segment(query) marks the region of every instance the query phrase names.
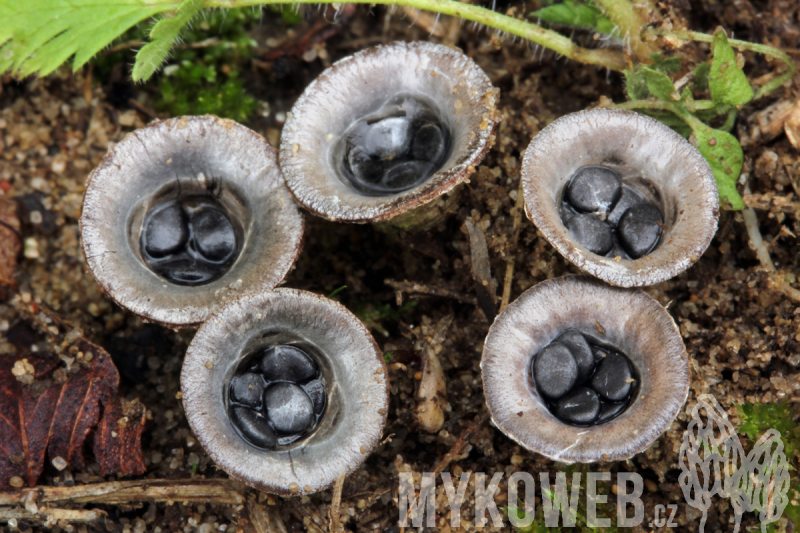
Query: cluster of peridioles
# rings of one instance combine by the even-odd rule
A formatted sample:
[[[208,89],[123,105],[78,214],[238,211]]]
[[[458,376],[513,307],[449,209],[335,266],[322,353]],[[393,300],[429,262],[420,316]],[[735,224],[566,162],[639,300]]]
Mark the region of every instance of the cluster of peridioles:
[[[290,271],[301,248],[304,223],[299,207],[332,221],[385,223],[408,232],[435,226],[454,204],[459,188],[494,144],[499,94],[483,71],[463,53],[438,44],[393,43],[365,50],[334,64],[304,91],[285,125],[278,154],[260,135],[232,121],[210,116],[172,118],[135,131],[113,148],[89,177],[81,219],[83,251],[93,274],[108,296],[143,319],[174,328],[200,326],[186,354],[180,381],[188,421],[212,459],[230,475],[264,491],[299,496],[321,490],[357,468],[380,441],[388,413],[389,383],[383,355],[364,324],[338,302],[303,291],[277,287]],[[496,427],[530,450],[563,462],[622,460],[648,447],[676,416],[688,393],[687,354],[676,326],[662,305],[634,287],[654,284],[683,272],[703,254],[717,228],[717,190],[708,164],[688,142],[655,120],[630,112],[594,109],[562,117],[537,134],[526,151],[521,173],[527,214],[550,243],[571,262],[602,281],[576,276],[546,281],[526,291],[496,318],[487,337],[481,363],[487,405]],[[563,334],[578,331],[600,351],[584,377],[609,402],[624,388],[626,402],[610,417],[597,415],[600,404],[588,392],[578,410],[557,418],[534,381],[535,356]],[[628,213],[622,244],[645,242],[640,258],[593,254],[584,244],[587,236],[567,227],[561,207],[570,180],[588,166],[598,178],[580,177],[570,201],[602,222],[626,190],[639,203],[646,202],[661,218]],[[575,348],[547,351],[546,373],[572,391],[579,386]],[[625,383],[594,383],[602,378],[603,353],[624,354],[631,375]],[[423,428],[437,432],[444,417],[429,416]],[[368,82],[372,89],[366,99],[360,89]]]

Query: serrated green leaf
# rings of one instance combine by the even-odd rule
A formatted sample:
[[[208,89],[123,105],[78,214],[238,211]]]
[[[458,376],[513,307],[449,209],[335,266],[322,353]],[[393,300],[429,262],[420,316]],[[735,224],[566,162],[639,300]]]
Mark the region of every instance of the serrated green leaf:
[[[164,61],[180,32],[198,12],[204,8],[204,0],[183,0],[175,16],[171,18],[164,18],[156,24],[150,34],[151,42],[144,46],[137,54],[132,73],[133,81],[144,81],[154,74]]]
[[[606,34],[610,34],[614,33],[614,26],[608,18],[603,15],[599,8],[592,4],[581,3],[570,0],[566,0],[559,4],[549,5],[531,13],[530,16],[535,17],[550,23],[581,28],[590,28]]]
[[[643,72],[647,86],[649,92],[661,100],[674,102],[680,98],[676,91],[673,83],[669,77],[665,74],[647,67],[641,67],[641,71]]]
[[[693,85],[695,89],[701,90],[707,90],[709,85],[708,78],[711,66],[709,63],[703,62],[696,67],[694,71],[694,78]]]
[[[0,0],[0,72],[10,71],[19,77],[33,74],[46,75],[73,56],[73,69],[79,68],[97,53],[132,26],[152,16],[174,9],[180,4],[180,0],[109,0],[105,3],[93,0]]]
[[[730,45],[722,29],[718,29],[715,33],[712,45],[713,58],[709,74],[709,83],[712,99],[716,102],[732,105],[741,105],[750,101],[754,97],[754,92],[741,68],[739,68],[734,50]]]
[[[623,71],[626,79],[626,90],[630,100],[641,100],[646,99],[649,95],[646,78],[644,72],[639,68]]]
[[[721,200],[727,200],[732,210],[742,210],[745,206],[743,200],[735,187],[743,165],[743,151],[737,139],[729,133],[703,125],[694,129],[694,134],[696,138],[696,147],[710,164],[714,176],[716,180],[719,194]]]

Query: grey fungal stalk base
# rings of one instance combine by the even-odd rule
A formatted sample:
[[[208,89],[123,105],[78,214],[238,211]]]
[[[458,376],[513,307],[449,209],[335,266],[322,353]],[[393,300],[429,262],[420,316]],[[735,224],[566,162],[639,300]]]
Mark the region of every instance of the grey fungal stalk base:
[[[80,221],[83,250],[88,266],[105,293],[121,306],[148,321],[175,328],[199,325],[225,300],[244,291],[270,289],[282,282],[292,267],[301,247],[304,224],[302,216],[286,187],[276,161],[276,153],[260,135],[232,121],[212,116],[196,116],[157,121],[128,135],[110,151],[89,177]],[[143,253],[141,239],[148,213],[163,201],[177,201],[197,195],[214,200],[242,233],[234,258],[226,259],[225,271],[203,285],[184,285],[173,283],[149,267]],[[220,257],[212,242],[207,240],[206,255],[214,259]],[[167,243],[165,249],[187,245],[180,234],[174,243]]]
[[[549,125],[533,138],[524,155],[521,172],[526,214],[552,245],[568,260],[583,270],[613,285],[628,287],[651,285],[671,278],[686,270],[702,256],[716,232],[719,213],[719,202],[716,183],[708,163],[691,144],[665,125],[650,117],[629,111],[596,108],[563,116]],[[608,167],[619,175],[623,185],[632,188],[650,203],[654,204],[663,216],[658,245],[646,255],[637,259],[626,258],[624,254],[597,255],[578,242],[562,220],[560,209],[566,185],[579,168],[592,166]]]
[[[322,490],[333,484],[341,474],[348,474],[356,470],[380,441],[388,412],[389,386],[386,366],[381,353],[370,333],[356,317],[337,302],[308,292],[291,289],[277,289],[242,296],[229,301],[209,318],[199,329],[188,349],[181,375],[181,391],[188,422],[201,444],[216,464],[231,476],[257,489],[283,495],[304,495]],[[228,408],[230,381],[240,368],[242,361],[262,345],[294,345],[312,347],[318,356],[315,361],[324,380],[328,403],[318,425],[306,436],[271,451],[248,443],[232,425]]]
[[[527,449],[559,462],[606,462],[626,459],[646,449],[667,429],[685,402],[689,385],[688,356],[674,321],[660,304],[641,291],[613,287],[586,276],[568,276],[543,282],[525,292],[498,316],[491,328],[485,342],[481,365],[486,402],[494,424],[506,435]],[[634,367],[640,381],[636,397],[632,398],[626,411],[607,423],[586,427],[578,427],[561,422],[550,411],[537,390],[529,370],[532,355],[537,354],[563,333],[575,329],[610,346],[614,346],[627,356]]]
[[[386,221],[415,210],[449,192],[471,175],[493,143],[497,119],[496,104],[498,93],[484,72],[462,52],[444,46],[426,42],[397,43],[365,49],[334,64],[309,85],[292,110],[281,137],[280,160],[288,187],[300,204],[313,213],[330,220],[361,223]],[[342,160],[354,155],[344,138],[361,119],[392,108],[397,97],[415,97],[436,108],[433,113],[447,131],[449,155],[432,159],[444,161],[429,178],[414,182],[405,191],[398,185],[383,188],[384,194],[377,194],[375,187],[368,195],[353,185],[343,168]],[[406,218],[400,224],[405,229],[416,229],[421,223],[430,227],[431,221],[427,213],[420,212],[417,221]],[[403,156],[421,162],[411,143]],[[381,152],[376,145],[373,155]]]

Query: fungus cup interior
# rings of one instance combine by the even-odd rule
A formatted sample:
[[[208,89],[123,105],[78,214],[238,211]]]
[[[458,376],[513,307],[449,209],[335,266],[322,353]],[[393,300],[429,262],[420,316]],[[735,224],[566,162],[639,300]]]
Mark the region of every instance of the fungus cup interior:
[[[527,291],[497,317],[486,339],[481,365],[486,401],[494,423],[501,431],[524,447],[551,459],[567,463],[623,460],[642,451],[666,430],[686,400],[689,385],[688,356],[674,321],[660,304],[641,291],[612,287],[587,277],[570,276],[543,282]],[[609,422],[587,427],[574,426],[563,423],[552,414],[537,389],[530,371],[531,358],[569,329],[575,329],[607,346],[615,348],[627,356],[639,377],[638,392],[624,412]]]
[[[521,170],[527,215],[553,246],[572,263],[593,275],[614,285],[626,287],[649,285],[668,279],[687,269],[703,254],[716,232],[719,212],[718,194],[715,181],[709,165],[694,147],[674,131],[652,118],[628,111],[597,108],[567,115],[553,122],[534,137],[525,153]],[[622,182],[659,208],[664,219],[659,243],[650,253],[636,260],[602,256],[590,252],[573,237],[563,223],[559,209],[565,189],[571,177],[580,169],[589,166],[604,166],[618,173]]]
[[[327,488],[343,473],[353,472],[380,441],[387,414],[389,397],[387,371],[382,355],[370,334],[357,318],[338,303],[314,294],[292,289],[278,289],[246,295],[229,301],[202,325],[188,349],[181,375],[181,390],[188,421],[199,441],[217,464],[232,476],[260,490],[285,495],[302,495]],[[318,426],[307,435],[288,445],[271,450],[258,447],[245,440],[230,421],[228,393],[230,381],[245,359],[259,348],[277,344],[297,344],[308,347],[324,378],[328,404]]]
[[[173,327],[196,326],[221,302],[245,289],[271,289],[284,279],[300,250],[304,225],[302,216],[287,189],[277,164],[275,152],[260,135],[232,121],[212,116],[178,118],[155,122],[128,135],[110,151],[89,177],[80,221],[84,255],[93,274],[105,292],[121,306],[150,321]],[[195,284],[182,284],[171,281],[149,266],[142,249],[142,235],[149,213],[166,202],[199,199],[221,212],[229,219],[236,238],[236,249],[214,278]]]
[[[483,71],[463,53],[444,46],[426,42],[398,43],[363,50],[340,61],[324,72],[310,85],[296,103],[282,133],[280,153],[281,166],[289,188],[301,204],[314,213],[332,220],[359,222],[387,220],[430,201],[449,191],[468,176],[488,151],[496,122],[495,111],[496,91]],[[418,106],[428,107],[449,138],[446,154],[431,177],[392,190],[366,191],[355,188],[343,162],[347,157],[344,136],[359,121],[374,116],[405,97],[416,100]]]

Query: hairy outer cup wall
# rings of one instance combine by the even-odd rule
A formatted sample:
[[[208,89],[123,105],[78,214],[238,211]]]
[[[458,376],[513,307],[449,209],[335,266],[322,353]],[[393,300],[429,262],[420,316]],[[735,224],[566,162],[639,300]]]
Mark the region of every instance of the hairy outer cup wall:
[[[188,349],[181,375],[182,398],[188,421],[198,439],[217,465],[233,477],[260,490],[283,495],[303,495],[328,488],[343,473],[348,474],[357,469],[380,440],[388,412],[389,392],[388,371],[381,352],[370,333],[356,317],[340,304],[327,298],[296,289],[276,289],[246,295],[227,302],[200,327]],[[314,346],[325,357],[319,362],[327,382],[328,406],[317,430],[296,443],[274,451],[253,447],[239,435],[228,418],[226,400],[230,379],[252,347],[265,334],[287,336]]]
[[[213,309],[230,297],[248,290],[271,289],[284,280],[301,249],[304,224],[303,217],[284,184],[274,149],[257,133],[233,121],[212,116],[186,116],[155,122],[128,135],[109,152],[88,179],[80,222],[83,250],[88,266],[105,293],[121,306],[147,320],[169,327],[197,326],[207,318]],[[238,258],[226,273],[214,281],[199,286],[184,286],[171,283],[148,268],[143,260],[139,245],[143,216],[158,190],[175,183],[177,188],[205,188],[216,180],[224,200],[228,202],[244,229],[244,240]]]
[[[715,180],[710,167],[701,154],[687,141],[665,125],[650,117],[629,111],[596,108],[563,116],[549,125],[533,138],[524,155],[521,171],[526,214],[554,247],[571,262],[583,270],[613,285],[628,287],[651,285],[671,278],[686,270],[702,256],[716,232],[719,213],[719,198]],[[559,206],[564,188],[577,169],[591,165],[602,165],[617,170],[623,181],[650,196],[649,188],[652,184],[665,221],[660,242],[652,252],[636,260],[600,256],[591,252],[575,240],[561,220]]]
[[[543,282],[526,291],[497,317],[486,338],[481,364],[486,401],[494,424],[506,435],[529,450],[554,460],[567,463],[624,460],[644,450],[667,429],[686,401],[689,384],[688,356],[676,324],[663,306],[642,291],[608,286],[602,282],[585,276],[568,276]],[[586,427],[571,426],[559,421],[549,410],[538,393],[530,371],[531,358],[561,334],[572,328],[617,348],[627,356],[636,368],[640,379],[639,395],[620,416],[604,424]]]

